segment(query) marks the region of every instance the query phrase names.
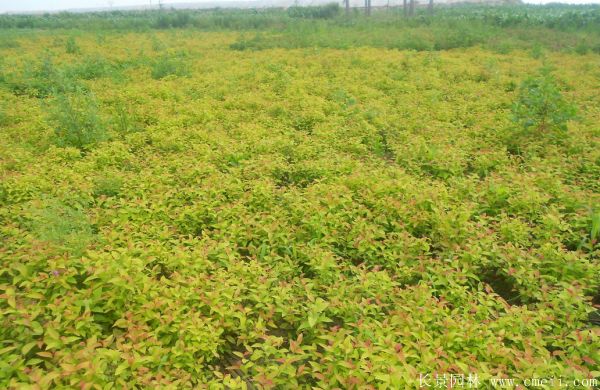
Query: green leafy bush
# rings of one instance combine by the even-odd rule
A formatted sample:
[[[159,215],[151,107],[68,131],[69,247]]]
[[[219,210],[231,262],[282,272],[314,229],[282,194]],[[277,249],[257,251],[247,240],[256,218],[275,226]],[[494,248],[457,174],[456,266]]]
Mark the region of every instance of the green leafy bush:
[[[157,80],[165,78],[168,76],[187,76],[190,74],[190,70],[182,59],[174,57],[168,56],[163,56],[153,63],[151,70],[151,77]]]
[[[98,106],[94,96],[87,92],[78,89],[74,93],[66,94],[59,94],[52,103],[49,118],[55,128],[54,141],[59,146],[69,146],[81,149],[86,149],[95,143],[108,139],[108,134],[106,128],[98,113]]]
[[[99,56],[94,57],[87,57],[81,62],[72,66],[72,67],[67,70],[72,77],[86,80],[91,80],[112,75],[116,68],[108,61],[104,58]]]
[[[540,76],[529,78],[522,83],[519,90],[517,99],[512,108],[512,118],[514,123],[519,126],[519,130],[522,135],[534,137],[541,137],[548,140],[559,141],[567,133],[567,122],[575,117],[576,111],[575,106],[567,101],[562,95],[553,76],[545,69]]]

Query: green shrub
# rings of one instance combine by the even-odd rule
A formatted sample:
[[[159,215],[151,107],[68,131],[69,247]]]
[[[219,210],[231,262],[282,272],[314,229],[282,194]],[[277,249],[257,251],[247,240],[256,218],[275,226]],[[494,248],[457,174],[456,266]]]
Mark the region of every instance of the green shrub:
[[[566,134],[567,128],[567,122],[575,117],[576,110],[575,106],[565,100],[560,91],[553,76],[545,69],[539,77],[530,77],[523,82],[520,87],[518,97],[512,108],[512,116],[513,122],[519,126],[519,130],[522,135],[529,136],[541,137],[558,141]]]
[[[76,78],[86,80],[90,80],[108,76],[112,74],[114,70],[114,68],[112,64],[104,58],[98,56],[96,57],[88,57],[84,59],[81,63],[75,65],[69,69],[69,74]]]
[[[167,56],[163,56],[153,63],[151,71],[151,77],[157,80],[165,78],[168,76],[187,76],[191,73],[188,68],[184,62],[179,58],[175,58]]]
[[[588,53],[591,50],[589,45],[587,42],[583,41],[581,41],[575,46],[574,50],[577,54],[584,55]]]
[[[85,150],[95,143],[107,139],[108,135],[105,127],[98,113],[98,106],[94,97],[89,93],[78,89],[74,93],[68,94],[59,94],[54,101],[50,113],[50,119],[55,127],[55,143],[60,147],[70,146]]]
[[[70,37],[67,39],[66,46],[66,52],[69,54],[78,54],[82,51],[81,50],[76,41],[74,37]]]

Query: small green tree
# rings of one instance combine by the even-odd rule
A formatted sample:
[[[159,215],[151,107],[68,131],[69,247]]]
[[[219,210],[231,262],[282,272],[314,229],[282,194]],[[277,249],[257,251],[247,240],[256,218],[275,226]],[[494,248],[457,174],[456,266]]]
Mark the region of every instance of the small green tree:
[[[60,147],[70,146],[82,149],[86,149],[94,143],[107,139],[108,135],[105,127],[98,113],[98,107],[95,99],[91,94],[78,88],[74,93],[68,94],[59,94],[56,98],[50,112],[50,119],[55,126],[55,143]]]
[[[565,100],[561,94],[554,78],[548,70],[542,70],[540,77],[531,77],[527,79],[521,84],[518,97],[512,108],[513,122],[518,125],[522,136],[533,136],[556,141],[560,140],[565,136],[567,129],[567,122],[575,117],[576,111],[575,106]]]

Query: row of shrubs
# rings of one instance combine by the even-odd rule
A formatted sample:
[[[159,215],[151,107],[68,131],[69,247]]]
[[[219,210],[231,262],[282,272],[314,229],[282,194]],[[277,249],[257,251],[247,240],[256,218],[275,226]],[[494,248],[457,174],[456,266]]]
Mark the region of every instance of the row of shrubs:
[[[272,48],[292,48],[321,47],[342,49],[365,46],[407,50],[443,50],[481,45],[500,53],[507,53],[515,49],[527,49],[539,45],[551,50],[574,51],[580,54],[600,53],[600,35],[597,21],[600,17],[600,10],[594,6],[569,7],[557,6],[483,7],[474,5],[441,8],[433,15],[426,14],[413,18],[403,18],[398,10],[376,13],[369,18],[356,10],[348,15],[341,12],[339,5],[332,3],[326,5],[307,7],[294,6],[284,10],[233,10],[118,12],[93,14],[62,14],[42,16],[0,16],[0,29],[14,29],[11,33],[0,39],[0,48],[18,45],[15,20],[31,20],[31,28],[78,28],[99,32],[116,29],[146,31],[156,29],[187,28],[206,30],[241,31],[241,36],[229,46],[236,50],[258,50]],[[75,44],[66,49],[72,53],[78,50]],[[522,33],[522,28],[530,28],[528,35]],[[571,33],[580,33],[576,38]]]

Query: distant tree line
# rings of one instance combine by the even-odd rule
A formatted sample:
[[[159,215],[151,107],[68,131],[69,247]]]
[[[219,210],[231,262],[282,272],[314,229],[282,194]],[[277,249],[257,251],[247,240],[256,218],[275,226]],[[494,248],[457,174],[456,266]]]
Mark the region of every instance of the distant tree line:
[[[279,28],[300,19],[320,19],[339,20],[342,24],[350,16],[355,17],[359,14],[357,9],[351,13],[349,0],[345,0],[343,4],[347,12],[343,14],[341,4],[335,3],[316,6],[293,6],[288,8],[250,9],[175,10],[167,9],[144,11],[119,11],[84,13],[60,13],[36,15],[0,15],[0,29],[34,29],[137,30],[183,28],[195,28],[209,30],[249,30]],[[476,21],[489,25],[502,27],[519,26],[540,26],[565,30],[582,29],[600,31],[600,5],[565,5],[555,4],[543,6],[525,5],[492,6],[474,5],[438,5],[435,16],[431,14],[434,1],[428,0],[428,7],[416,9],[416,0],[404,0],[400,7],[391,7],[378,11],[377,15],[404,16],[424,16],[412,19],[411,24],[431,24],[431,17],[438,21],[459,21],[463,22]],[[372,5],[371,0],[365,0],[365,13],[370,16]],[[387,23],[389,18],[382,17],[378,18]]]

